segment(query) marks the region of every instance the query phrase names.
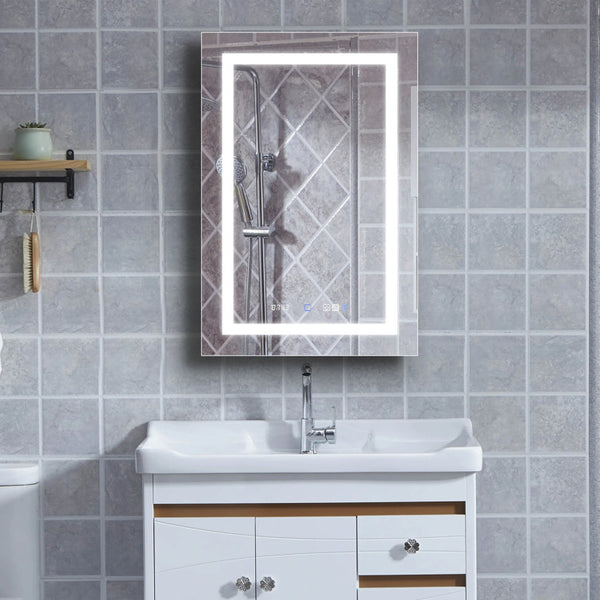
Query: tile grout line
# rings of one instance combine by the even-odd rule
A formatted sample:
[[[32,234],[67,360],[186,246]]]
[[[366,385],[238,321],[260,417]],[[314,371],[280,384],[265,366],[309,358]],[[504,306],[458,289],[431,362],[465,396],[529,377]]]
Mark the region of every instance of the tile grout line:
[[[465,339],[463,372],[464,376],[464,403],[463,410],[466,417],[470,417],[470,394],[471,390],[470,379],[470,317],[469,313],[470,295],[469,291],[470,279],[470,263],[469,258],[470,236],[470,118],[471,99],[470,54],[470,0],[464,0],[463,6],[464,12],[465,42],[465,150],[464,158],[465,166],[464,184],[465,188],[465,233],[464,250],[465,254],[464,263],[464,307]]]

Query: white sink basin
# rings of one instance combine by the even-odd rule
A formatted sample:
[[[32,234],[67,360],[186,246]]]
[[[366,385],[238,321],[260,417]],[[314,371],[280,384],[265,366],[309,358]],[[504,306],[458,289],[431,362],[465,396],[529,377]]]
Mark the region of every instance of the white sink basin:
[[[300,454],[300,423],[296,421],[152,421],[148,425],[147,437],[136,450],[136,468],[139,473],[165,474],[176,473],[298,473],[375,472],[474,472],[482,469],[482,450],[472,432],[470,419],[433,419],[429,420],[337,420],[337,440],[335,444],[318,444],[317,454]]]

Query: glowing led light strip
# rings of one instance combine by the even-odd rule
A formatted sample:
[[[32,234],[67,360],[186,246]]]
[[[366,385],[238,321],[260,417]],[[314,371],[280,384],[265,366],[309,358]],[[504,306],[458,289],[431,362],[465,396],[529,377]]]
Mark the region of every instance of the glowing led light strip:
[[[398,334],[398,165],[398,59],[396,53],[361,53],[351,54],[339,53],[223,53],[222,58],[222,270],[222,335],[322,335],[326,336],[345,335],[369,335],[394,336]],[[233,183],[234,131],[234,65],[322,65],[375,65],[385,67],[385,240],[385,319],[383,323],[234,323],[234,188]]]

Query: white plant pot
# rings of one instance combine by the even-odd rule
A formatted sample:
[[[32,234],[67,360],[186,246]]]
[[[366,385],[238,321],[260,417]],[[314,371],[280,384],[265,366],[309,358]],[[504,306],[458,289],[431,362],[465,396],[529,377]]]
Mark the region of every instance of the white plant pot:
[[[15,140],[13,150],[13,158],[17,160],[48,160],[52,158],[53,145],[51,135],[51,130],[46,128],[19,128],[15,130]]]

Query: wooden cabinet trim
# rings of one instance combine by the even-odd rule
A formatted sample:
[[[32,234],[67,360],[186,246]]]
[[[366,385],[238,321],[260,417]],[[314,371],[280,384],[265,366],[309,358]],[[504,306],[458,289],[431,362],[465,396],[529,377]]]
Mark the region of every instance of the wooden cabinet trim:
[[[463,574],[455,574],[447,575],[443,575],[388,575],[366,576],[359,576],[359,588],[385,588],[408,587],[466,587],[466,576]]]
[[[317,516],[413,515],[465,515],[465,502],[410,502],[408,503],[317,503],[295,504],[154,504],[154,518],[195,517],[272,517]]]

